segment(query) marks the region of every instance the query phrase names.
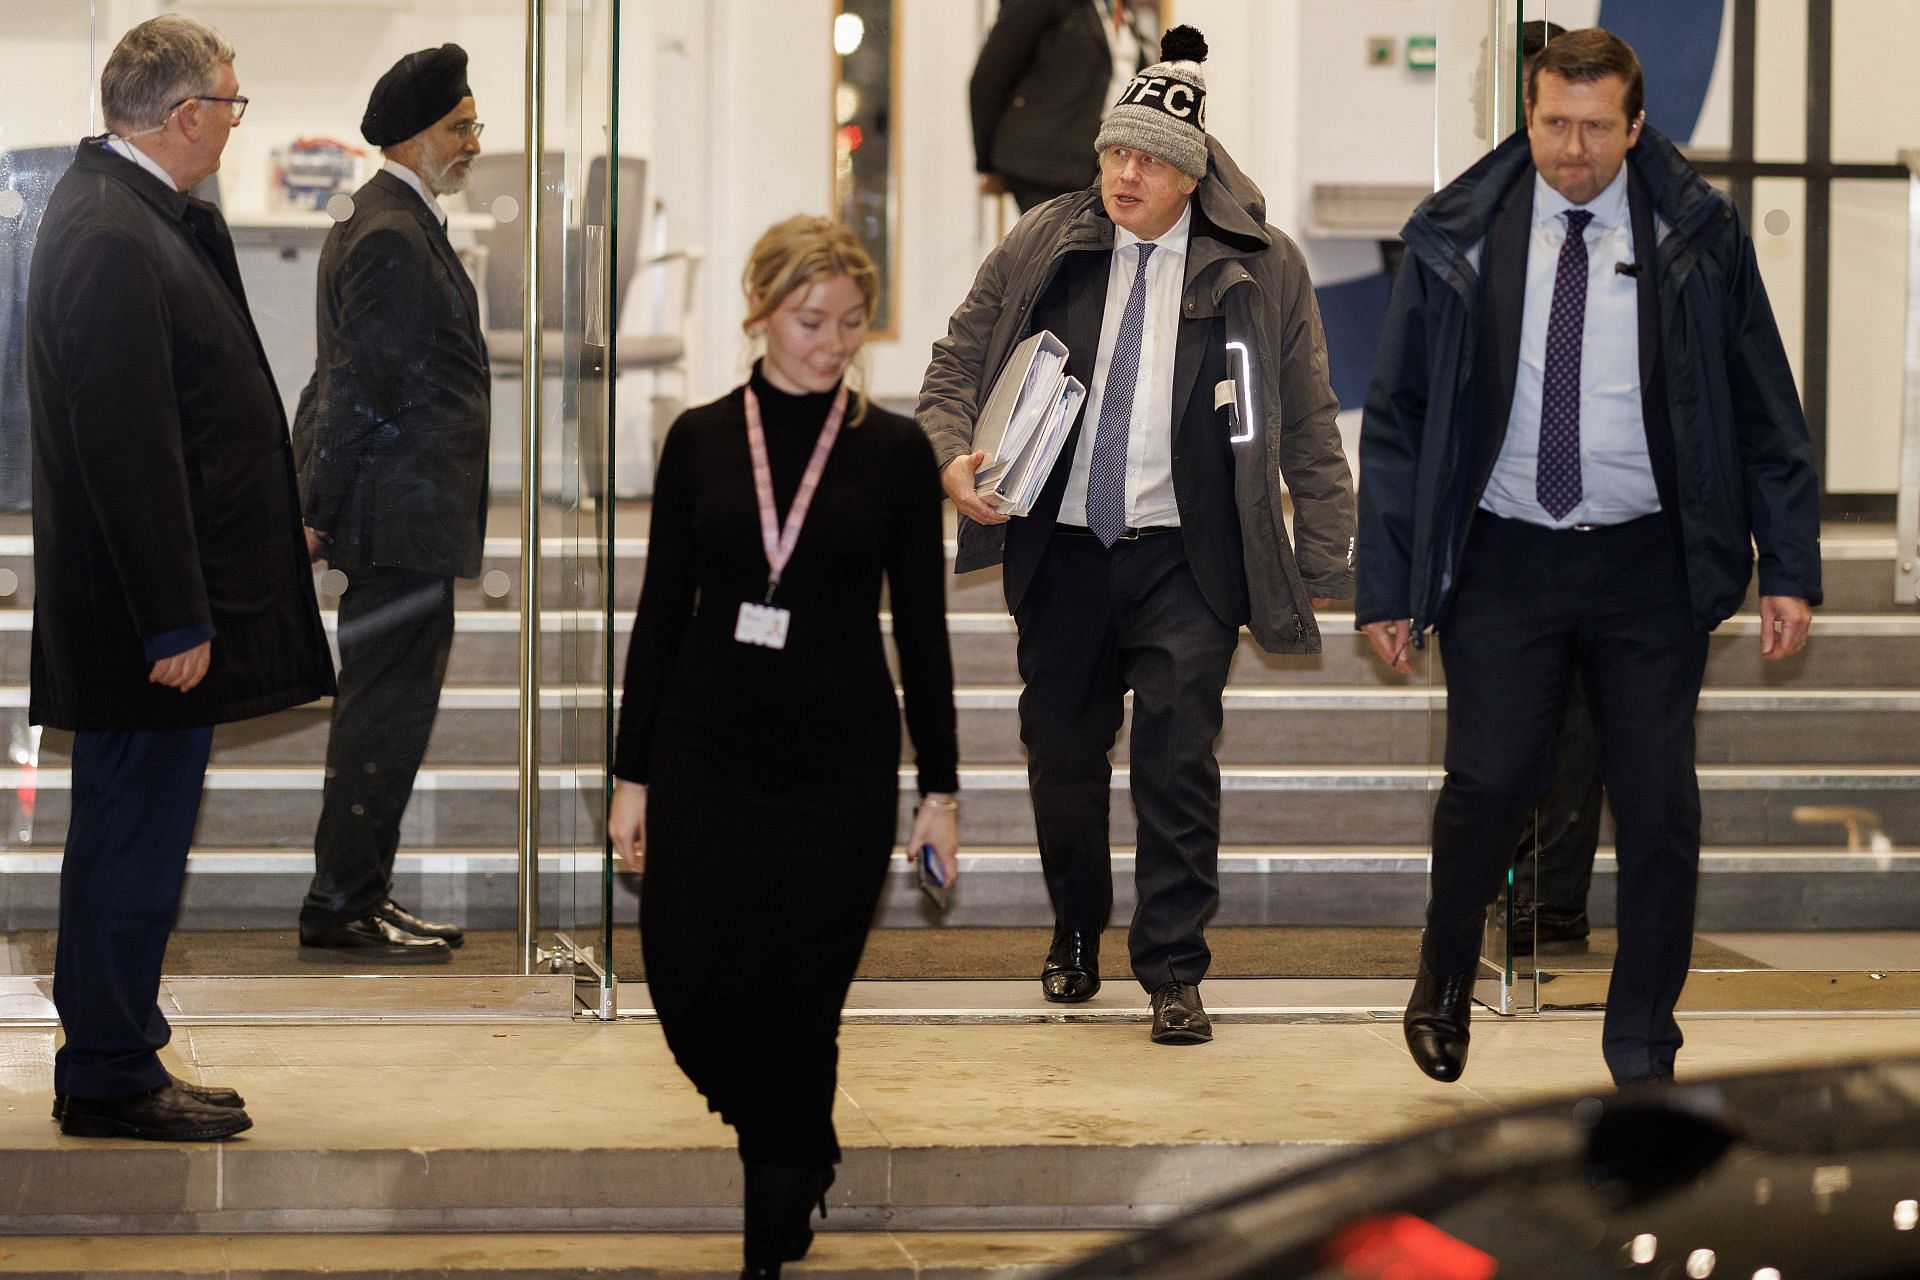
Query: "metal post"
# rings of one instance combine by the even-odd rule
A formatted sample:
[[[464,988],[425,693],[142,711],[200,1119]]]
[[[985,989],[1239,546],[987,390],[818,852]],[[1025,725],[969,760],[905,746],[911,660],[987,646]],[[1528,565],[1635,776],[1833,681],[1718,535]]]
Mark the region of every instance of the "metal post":
[[[1920,597],[1920,150],[1903,150],[1899,157],[1909,170],[1908,272],[1906,290],[1903,419],[1898,492],[1894,595],[1895,603],[1912,604]]]
[[[527,0],[525,151],[527,167],[523,225],[524,269],[523,283],[522,454],[521,532],[522,536],[518,782],[518,881],[517,942],[523,974],[534,974],[539,963],[540,661],[540,519],[543,392],[541,232],[542,161],[544,148],[544,0]]]

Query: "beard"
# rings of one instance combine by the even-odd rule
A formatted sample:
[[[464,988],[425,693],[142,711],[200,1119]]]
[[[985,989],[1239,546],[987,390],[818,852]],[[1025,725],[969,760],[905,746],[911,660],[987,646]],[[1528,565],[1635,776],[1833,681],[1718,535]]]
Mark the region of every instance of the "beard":
[[[470,178],[469,157],[460,151],[445,157],[435,155],[429,150],[423,153],[421,178],[430,191],[437,196],[455,194],[465,189]]]

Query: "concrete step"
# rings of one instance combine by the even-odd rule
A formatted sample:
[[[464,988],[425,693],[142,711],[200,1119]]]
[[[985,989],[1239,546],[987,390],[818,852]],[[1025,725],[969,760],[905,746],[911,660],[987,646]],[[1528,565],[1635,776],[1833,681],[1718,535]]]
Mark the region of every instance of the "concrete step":
[[[1741,614],[1724,622],[1710,640],[1706,687],[1728,689],[1851,688],[1920,689],[1920,615],[1821,614],[1816,615],[1813,641],[1800,656],[1770,663],[1758,655],[1759,619]],[[1415,676],[1405,677],[1384,671],[1363,636],[1353,631],[1352,613],[1332,612],[1320,616],[1324,651],[1316,655],[1278,656],[1263,652],[1244,632],[1229,677],[1232,686],[1391,687],[1443,685],[1442,643],[1430,637],[1427,647],[1415,654]],[[949,615],[957,681],[963,684],[1014,684],[1016,630],[1004,612]],[[624,640],[615,649],[624,655]]]
[[[1226,725],[1216,750],[1225,764],[1299,764],[1423,763],[1440,759],[1446,723],[1444,691],[1418,686],[1357,688],[1235,686],[1226,691]],[[1706,690],[1697,716],[1698,756],[1702,763],[1893,764],[1909,762],[1920,733],[1920,691],[1788,689],[1776,691]],[[519,698],[518,687],[465,685],[445,689],[427,757],[428,764],[511,764],[517,759]],[[313,763],[325,754],[331,699],[218,729],[212,759],[221,764]],[[973,764],[1017,764],[1025,760],[1018,729],[1018,687],[962,687],[956,691],[961,758]],[[604,700],[597,685],[543,689],[543,758],[561,760],[578,734],[579,719],[596,716]],[[26,688],[0,686],[0,729],[10,728],[17,739],[25,729]],[[69,760],[72,734],[50,729],[41,737],[40,761],[51,765]],[[1113,751],[1117,762],[1128,758],[1131,729],[1123,726]],[[912,760],[912,742],[902,733],[903,760]]]
[[[1800,656],[1773,664],[1758,654],[1758,618],[1742,614],[1723,623],[1711,640],[1706,687],[1760,691],[1802,689],[1920,689],[1920,615],[1823,614],[1817,615],[1813,641]],[[1410,678],[1384,672],[1361,636],[1352,631],[1352,614],[1334,612],[1321,616],[1325,650],[1317,655],[1277,656],[1265,653],[1244,633],[1229,677],[1232,686],[1371,687],[1394,688],[1443,684],[1439,642],[1416,654],[1416,675]],[[517,610],[460,610],[448,674],[449,684],[509,685],[518,683],[520,626]],[[1003,686],[1017,683],[1015,624],[1002,612],[958,612],[948,618],[958,684]],[[543,679],[564,684],[598,684],[602,678],[601,615],[591,610],[561,610],[543,616]],[[0,684],[26,684],[28,675],[30,612],[0,609]],[[624,668],[630,614],[616,614],[612,647],[616,684]],[[333,614],[323,615],[331,631]]]
[[[1920,919],[1920,852],[1854,852],[1827,847],[1709,847],[1702,851],[1698,928],[1737,931],[1905,929]],[[1219,854],[1220,926],[1417,926],[1423,921],[1428,853],[1423,844],[1378,847],[1228,846]],[[881,927],[1047,926],[1053,923],[1038,854],[1033,848],[968,845],[949,913],[930,915],[904,860],[893,865],[876,919]],[[306,845],[287,848],[198,848],[190,858],[180,920],[185,929],[286,929],[313,873],[312,853]],[[509,847],[401,851],[395,866],[395,897],[432,918],[452,919],[474,928],[511,928],[516,920],[517,857]],[[50,850],[0,852],[0,930],[53,928],[57,919],[60,853]],[[576,853],[546,853],[539,862],[543,900],[551,904],[600,902],[600,852],[584,848]],[[1592,917],[1602,927],[1612,923],[1617,870],[1611,846],[1603,846],[1596,859]],[[1134,851],[1117,843],[1112,858],[1116,921],[1129,918],[1134,902]],[[612,915],[622,927],[637,920],[638,879],[622,871],[613,878]]]
[[[1231,840],[1266,845],[1344,845],[1415,844],[1424,840],[1440,770],[1431,764],[1222,767],[1222,829]],[[1860,834],[1878,832],[1903,845],[1920,836],[1920,766],[1851,765],[1787,766],[1707,765],[1700,769],[1705,844],[1770,847],[1847,843],[1847,829],[1827,810],[1861,810]],[[321,799],[321,765],[223,766],[211,767],[197,833],[207,845],[297,847],[310,839]],[[401,833],[403,845],[424,848],[508,843],[516,823],[517,770],[502,766],[433,766],[422,770]],[[21,847],[56,847],[64,837],[70,781],[66,766],[0,768],[0,827]],[[977,843],[1026,846],[1035,842],[1025,767],[963,767],[967,839]],[[585,771],[552,769],[543,772],[542,836],[553,843],[593,839],[601,779]],[[1125,766],[1114,770],[1111,829],[1117,842],[1131,840],[1134,825]],[[912,770],[902,769],[900,811],[903,828],[914,800]]]
[[[49,1026],[0,1028],[0,1086],[14,1105],[0,1112],[0,1231],[12,1236],[305,1234],[313,1265],[327,1261],[325,1233],[714,1232],[729,1246],[739,1221],[740,1173],[732,1136],[678,1072],[657,1025],[639,1021],[317,1025],[184,1019],[165,1058],[182,1077],[239,1088],[256,1127],[232,1142],[191,1146],[64,1139],[47,1117],[55,1030]],[[1476,1014],[1471,1084],[1455,1089],[1425,1081],[1408,1062],[1397,1029],[1368,1009],[1222,1018],[1212,1045],[1180,1051],[1148,1043],[1144,995],[1114,982],[1109,1004],[1124,1022],[1050,1023],[1031,983],[1020,983],[1031,1019],[1015,1023],[849,1022],[841,1032],[835,1119],[846,1154],[831,1192],[821,1261],[838,1257],[838,1239],[869,1233],[1131,1229],[1159,1222],[1304,1162],[1500,1105],[1606,1087],[1597,1020],[1565,1017],[1523,1021]],[[1686,1075],[1912,1050],[1912,1018],[1687,1018]],[[406,979],[339,979],[343,1002],[362,1002]]]
[[[611,1280],[733,1280],[740,1272],[740,1241],[736,1233],[603,1233],[410,1235],[394,1234],[11,1237],[0,1246],[0,1276],[205,1280],[294,1280],[311,1275],[337,1280]],[[802,1268],[808,1280],[1032,1280],[1118,1239],[1117,1233],[1061,1231],[939,1232],[877,1231],[856,1233],[822,1232]]]

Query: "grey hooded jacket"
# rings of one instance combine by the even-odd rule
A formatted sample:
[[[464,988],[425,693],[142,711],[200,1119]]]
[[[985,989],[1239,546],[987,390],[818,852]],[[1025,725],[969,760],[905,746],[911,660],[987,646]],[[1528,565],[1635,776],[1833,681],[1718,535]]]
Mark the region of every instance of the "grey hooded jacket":
[[[1339,405],[1329,385],[1325,342],[1310,278],[1298,246],[1264,221],[1264,196],[1212,136],[1208,136],[1209,166],[1192,199],[1199,214],[1188,253],[1182,323],[1224,318],[1227,342],[1244,344],[1252,371],[1251,418],[1234,441],[1234,485],[1250,614],[1245,623],[1263,648],[1272,653],[1317,653],[1321,642],[1309,600],[1350,597],[1353,593],[1352,551],[1355,516],[1352,482],[1335,423]],[[934,444],[940,467],[970,450],[978,408],[1012,350],[1030,331],[1030,315],[1068,252],[1113,248],[1115,231],[1095,188],[1063,195],[1031,211],[988,256],[944,336],[935,342],[915,416]],[[986,567],[1001,561],[1007,526],[982,526],[962,518],[956,573]],[[1295,520],[1290,540],[1284,512],[1284,494],[1292,496]],[[1179,493],[1175,492],[1183,507],[1196,497]]]

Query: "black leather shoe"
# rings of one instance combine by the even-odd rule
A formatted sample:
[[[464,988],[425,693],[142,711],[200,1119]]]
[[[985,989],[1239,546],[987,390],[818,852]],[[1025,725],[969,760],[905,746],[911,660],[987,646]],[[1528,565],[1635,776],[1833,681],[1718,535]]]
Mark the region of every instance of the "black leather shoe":
[[[1403,1019],[1406,1042],[1413,1059],[1426,1075],[1443,1082],[1455,1082],[1462,1076],[1468,1052],[1470,1012],[1475,974],[1473,970],[1447,975],[1435,975],[1423,955],[1413,991]]]
[[[445,963],[451,960],[451,949],[444,939],[417,937],[404,931],[378,916],[372,915],[353,921],[324,925],[301,924],[299,955],[304,960],[377,964],[412,964]]]
[[[60,1124],[61,1132],[69,1136],[138,1139],[161,1141],[211,1141],[230,1137],[251,1127],[252,1121],[241,1107],[208,1105],[170,1084],[148,1093],[108,1099],[67,1097]]]
[[[1099,933],[1057,929],[1043,967],[1041,982],[1045,1000],[1057,1003],[1077,1003],[1086,1001],[1096,994],[1100,986],[1098,967]]]
[[[1588,952],[1590,927],[1585,915],[1564,916],[1550,912],[1544,913],[1524,905],[1516,909],[1512,933],[1512,951],[1515,956],[1533,955],[1536,951],[1565,954],[1577,954]]]
[[[420,937],[439,938],[452,948],[459,948],[464,940],[463,927],[452,924],[427,921],[408,911],[389,899],[375,908],[374,915],[407,933]]]
[[[1203,1006],[1197,985],[1177,982],[1164,984],[1153,993],[1151,1000],[1153,1016],[1151,1038],[1154,1043],[1172,1045],[1208,1043],[1212,1038],[1211,1020]]]
[[[170,1075],[171,1085],[181,1093],[205,1105],[216,1107],[244,1108],[244,1099],[233,1089],[216,1086],[204,1086],[184,1081]],[[66,1093],[55,1092],[51,1117],[57,1121],[63,1118],[68,1100]]]

